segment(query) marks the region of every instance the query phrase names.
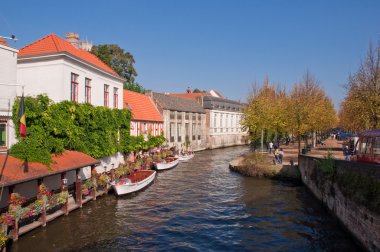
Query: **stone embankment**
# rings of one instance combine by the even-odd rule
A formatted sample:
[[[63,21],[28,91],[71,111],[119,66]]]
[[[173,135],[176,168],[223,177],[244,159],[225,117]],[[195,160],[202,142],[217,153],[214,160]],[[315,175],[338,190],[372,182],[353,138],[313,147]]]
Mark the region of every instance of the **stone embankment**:
[[[311,156],[301,155],[299,158],[299,165],[302,181],[313,193],[339,220],[342,224],[364,247],[370,251],[380,251],[380,170],[378,165],[358,163],[335,159],[323,159]]]

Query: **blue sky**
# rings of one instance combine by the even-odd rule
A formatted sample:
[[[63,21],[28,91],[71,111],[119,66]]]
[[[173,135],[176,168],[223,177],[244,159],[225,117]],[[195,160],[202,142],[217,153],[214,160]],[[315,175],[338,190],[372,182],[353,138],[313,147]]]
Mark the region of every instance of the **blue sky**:
[[[245,101],[253,83],[261,84],[265,77],[290,91],[294,83],[301,80],[306,70],[313,74],[337,107],[346,94],[343,86],[347,81],[349,74],[357,71],[360,64],[364,59],[370,42],[375,45],[380,41],[380,0],[345,1],[267,0],[234,1],[210,0],[155,0],[115,1],[16,1],[3,1],[0,11],[0,35],[5,36],[15,34],[20,40],[10,45],[20,48],[51,33],[64,37],[66,32],[78,32],[82,40],[86,38],[96,44],[117,44],[134,55],[136,62],[135,67],[139,75],[136,80],[146,88],[162,92],[184,92],[187,86],[206,90],[215,89],[230,99]]]

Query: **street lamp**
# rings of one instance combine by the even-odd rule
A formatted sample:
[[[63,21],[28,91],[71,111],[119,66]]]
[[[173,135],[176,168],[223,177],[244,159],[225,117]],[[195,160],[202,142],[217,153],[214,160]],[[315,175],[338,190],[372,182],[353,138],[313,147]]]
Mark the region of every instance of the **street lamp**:
[[[62,178],[63,188],[63,189],[67,188],[68,180],[69,179],[65,178],[63,180]]]

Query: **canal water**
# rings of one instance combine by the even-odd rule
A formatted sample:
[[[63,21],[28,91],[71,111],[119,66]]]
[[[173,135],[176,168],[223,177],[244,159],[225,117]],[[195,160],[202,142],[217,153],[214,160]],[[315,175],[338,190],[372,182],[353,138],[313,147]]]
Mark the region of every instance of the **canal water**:
[[[11,251],[173,251],[360,251],[352,239],[339,225],[335,219],[327,213],[325,209],[304,186],[270,180],[244,177],[229,170],[228,165],[230,160],[243,153],[248,151],[248,147],[232,147],[228,148],[199,152],[190,162],[179,164],[176,168],[159,173],[153,184],[145,190],[127,197],[117,197],[111,193],[85,205],[80,209],[49,223],[46,227],[37,229],[23,236],[12,245]]]

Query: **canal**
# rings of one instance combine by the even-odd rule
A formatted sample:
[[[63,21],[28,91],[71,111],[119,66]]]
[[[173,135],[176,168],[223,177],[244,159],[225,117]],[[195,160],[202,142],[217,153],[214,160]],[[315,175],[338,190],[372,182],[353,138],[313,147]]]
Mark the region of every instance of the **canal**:
[[[352,239],[338,224],[335,220],[304,186],[264,179],[248,178],[229,171],[228,165],[230,160],[247,151],[249,147],[233,147],[200,152],[189,162],[180,164],[174,169],[159,173],[153,184],[145,190],[130,196],[117,197],[111,193],[92,202],[85,204],[82,209],[73,212],[50,223],[44,228],[37,229],[23,236],[12,245],[11,251],[163,251],[171,250],[182,251],[360,251]]]

